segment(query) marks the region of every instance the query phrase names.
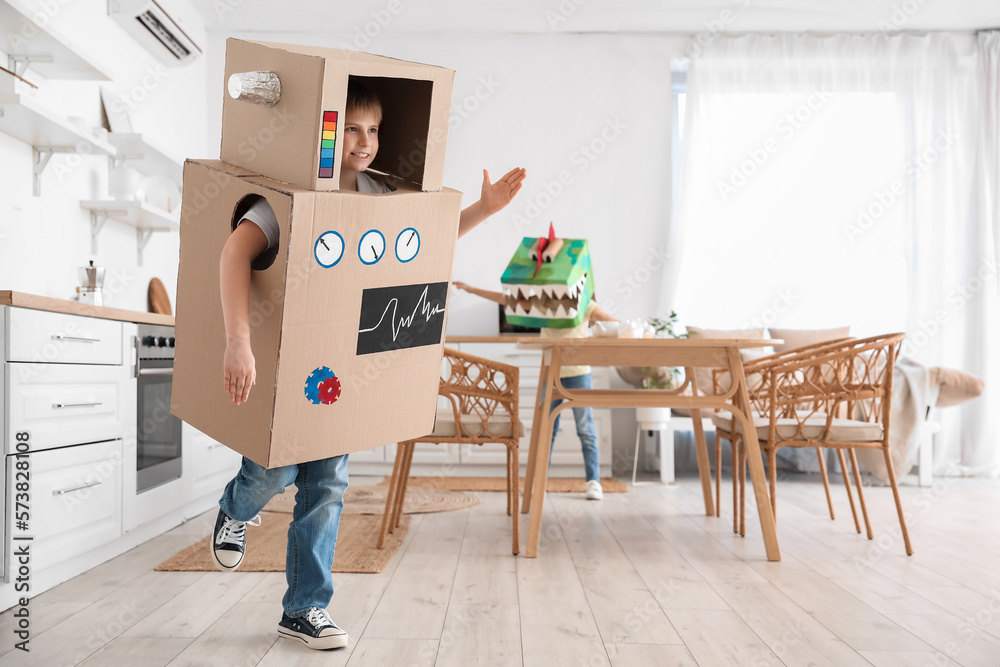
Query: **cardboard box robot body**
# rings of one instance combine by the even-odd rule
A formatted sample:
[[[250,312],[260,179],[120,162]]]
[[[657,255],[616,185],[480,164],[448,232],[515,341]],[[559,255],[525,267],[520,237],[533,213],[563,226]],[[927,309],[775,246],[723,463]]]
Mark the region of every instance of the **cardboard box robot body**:
[[[195,427],[265,467],[288,465],[386,445],[429,433],[433,428],[447,315],[446,306],[461,206],[461,193],[440,187],[453,71],[346,51],[228,40],[226,76],[246,72],[274,72],[280,80],[280,99],[272,107],[227,97],[224,106],[222,160],[189,160],[185,163],[176,326],[177,347],[171,411]],[[252,274],[249,313],[257,379],[248,402],[235,407],[223,390],[222,372],[226,341],[219,285],[219,264],[223,246],[247,207],[259,195],[273,208],[280,227],[277,254],[257,259]],[[392,174],[396,192],[383,195],[339,192],[341,129],[343,125],[348,77],[357,75],[382,98],[385,130],[375,162]]]

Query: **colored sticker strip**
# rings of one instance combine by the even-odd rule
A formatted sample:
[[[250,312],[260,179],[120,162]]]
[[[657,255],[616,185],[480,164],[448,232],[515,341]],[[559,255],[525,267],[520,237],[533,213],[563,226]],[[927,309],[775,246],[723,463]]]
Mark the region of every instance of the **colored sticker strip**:
[[[323,115],[323,125],[321,133],[319,173],[318,178],[333,178],[336,140],[336,131],[338,112],[334,111],[325,111]]]

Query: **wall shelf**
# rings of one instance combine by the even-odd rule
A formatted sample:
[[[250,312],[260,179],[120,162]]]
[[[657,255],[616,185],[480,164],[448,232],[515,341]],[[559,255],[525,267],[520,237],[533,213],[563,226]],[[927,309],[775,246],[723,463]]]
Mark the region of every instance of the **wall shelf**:
[[[0,25],[5,26],[0,32],[0,50],[8,55],[9,68],[20,75],[28,68],[49,79],[112,80],[110,70],[74,42],[73,38],[52,25],[48,20],[41,26],[33,18],[41,13],[46,19],[52,18],[38,9],[29,7],[18,0],[0,0]]]
[[[40,196],[40,176],[54,153],[73,153],[107,155],[114,155],[118,152],[111,144],[89,135],[26,95],[9,94],[0,94],[0,131],[9,135],[33,147],[33,192],[35,196]]]
[[[113,165],[126,161],[130,167],[147,176],[164,176],[174,182],[178,187],[182,187],[183,175],[183,161],[175,157],[167,151],[144,135],[137,133],[110,133],[107,140],[116,148],[117,154],[112,157]]]
[[[178,231],[180,224],[179,208],[169,212],[137,200],[82,200],[80,207],[90,212],[91,223],[92,253],[97,254],[97,238],[104,225],[109,219],[117,221],[135,228],[137,239],[138,266],[143,266],[143,251],[155,231]]]

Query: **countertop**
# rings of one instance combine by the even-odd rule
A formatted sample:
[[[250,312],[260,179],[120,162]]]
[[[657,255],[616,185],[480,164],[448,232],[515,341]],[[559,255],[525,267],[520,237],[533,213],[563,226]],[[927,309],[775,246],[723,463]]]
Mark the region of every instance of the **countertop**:
[[[5,305],[75,315],[128,322],[174,326],[174,320],[173,316],[106,307],[12,291],[0,290],[0,305]]]

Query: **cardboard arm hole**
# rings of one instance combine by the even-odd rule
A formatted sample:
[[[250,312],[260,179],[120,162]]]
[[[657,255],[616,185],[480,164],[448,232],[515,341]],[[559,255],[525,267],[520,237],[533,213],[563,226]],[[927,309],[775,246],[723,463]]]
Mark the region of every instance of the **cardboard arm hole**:
[[[259,224],[255,219],[245,217],[252,207],[262,201],[271,211],[271,216],[274,217],[273,211],[265,196],[253,193],[245,195],[236,205],[231,221],[231,234],[245,218],[254,224]],[[276,258],[280,245],[280,226],[276,226],[275,232],[279,235],[278,241],[269,247],[254,259],[251,265],[252,270],[262,271],[268,269],[273,263]]]

